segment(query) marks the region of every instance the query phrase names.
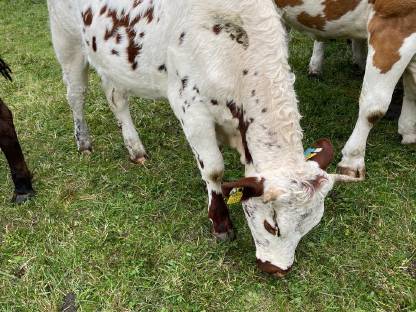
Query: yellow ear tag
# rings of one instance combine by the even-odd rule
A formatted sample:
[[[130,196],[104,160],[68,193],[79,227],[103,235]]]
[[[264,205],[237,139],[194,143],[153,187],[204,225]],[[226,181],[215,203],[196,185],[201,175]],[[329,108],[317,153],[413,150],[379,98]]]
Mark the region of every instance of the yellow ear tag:
[[[236,204],[241,202],[243,195],[243,188],[241,187],[239,188],[234,188],[231,192],[229,198],[228,196],[227,204],[230,205]]]

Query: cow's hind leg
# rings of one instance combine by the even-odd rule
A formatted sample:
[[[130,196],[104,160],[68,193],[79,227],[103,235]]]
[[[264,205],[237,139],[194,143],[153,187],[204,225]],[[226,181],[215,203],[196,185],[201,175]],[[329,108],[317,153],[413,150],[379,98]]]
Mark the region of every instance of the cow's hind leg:
[[[402,110],[399,121],[399,132],[402,136],[402,144],[416,144],[416,61],[415,61],[409,65],[403,76],[404,96]]]
[[[168,95],[170,103],[177,117],[180,121],[187,139],[192,149],[203,179],[206,183],[209,197],[208,212],[208,216],[212,223],[212,232],[215,237],[220,240],[234,239],[235,237],[233,225],[230,218],[228,208],[223,197],[221,187],[224,170],[224,165],[223,158],[218,146],[215,129],[215,123],[205,105],[205,100],[200,97],[198,88],[192,81],[187,78],[183,78],[169,82],[169,88]]]
[[[373,59],[375,52],[370,45],[368,55],[367,66],[360,98],[360,103],[359,116],[352,134],[346,144],[342,151],[343,157],[341,161],[338,165],[338,172],[354,177],[365,178],[365,163],[364,159],[367,139],[371,129],[385,114],[391,101],[394,89],[401,76],[411,60],[413,56],[411,49],[407,48],[402,50],[401,59],[392,65],[392,67],[382,73],[380,69],[374,66]]]
[[[127,92],[113,87],[110,82],[103,78],[103,85],[109,105],[116,118],[121,129],[125,146],[127,148],[129,155],[131,161],[138,164],[143,164],[147,158],[147,155],[144,147],[135,128],[129,109],[128,96]]]
[[[32,187],[31,179],[31,175],[28,169],[16,134],[11,111],[7,107],[0,98],[0,148],[4,153],[10,167],[13,183],[14,181],[15,190],[13,200],[17,203],[22,203],[34,195],[34,191]]]
[[[67,88],[67,99],[73,113],[74,131],[77,147],[80,152],[90,153],[92,149],[91,141],[87,125],[84,114],[84,100],[88,82],[88,65],[86,57],[83,52],[81,35],[76,33],[71,33],[63,28],[55,19],[51,18],[51,30],[53,42],[57,58],[62,67],[63,75],[63,79]]]
[[[309,75],[313,77],[321,75],[322,71],[322,68],[324,59],[325,43],[321,41],[315,40],[314,43],[313,49],[313,53],[310,60],[309,67]]]
[[[352,39],[352,51],[353,63],[358,66],[360,70],[365,71],[366,66],[367,54],[367,40],[363,39]]]

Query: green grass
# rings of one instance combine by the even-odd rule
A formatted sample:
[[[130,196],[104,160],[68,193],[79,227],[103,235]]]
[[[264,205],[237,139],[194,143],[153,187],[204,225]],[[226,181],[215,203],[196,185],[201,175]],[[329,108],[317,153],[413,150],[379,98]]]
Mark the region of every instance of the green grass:
[[[59,66],[54,56],[49,33],[45,1],[0,0],[0,53],[10,64],[14,72],[14,83],[0,82],[0,94],[13,110],[17,129],[30,167],[33,171],[37,198],[19,207],[9,203],[12,192],[10,176],[4,157],[0,157],[0,311],[54,311],[60,308],[65,294],[75,292],[80,311],[396,311],[416,311],[416,209],[415,151],[400,144],[396,122],[382,120],[370,135],[367,156],[368,179],[363,183],[337,186],[326,201],[326,211],[321,224],[302,240],[298,248],[294,269],[286,279],[276,280],[256,270],[254,247],[242,210],[237,206],[230,212],[238,230],[237,241],[219,244],[211,237],[206,208],[206,194],[190,149],[167,103],[136,99],[132,101],[132,115],[151,157],[144,167],[130,164],[114,119],[107,105],[97,76],[92,72],[86,112],[93,139],[94,153],[89,157],[79,156],[75,147],[71,114],[67,104]],[[318,80],[308,79],[306,70],[312,42],[302,35],[294,34],[291,49],[291,60],[296,76],[306,147],[319,137],[330,137],[336,147],[338,162],[341,149],[351,132],[356,119],[361,78],[352,66],[349,49],[344,42],[330,43],[323,77]],[[227,179],[242,176],[237,154],[226,150]]]

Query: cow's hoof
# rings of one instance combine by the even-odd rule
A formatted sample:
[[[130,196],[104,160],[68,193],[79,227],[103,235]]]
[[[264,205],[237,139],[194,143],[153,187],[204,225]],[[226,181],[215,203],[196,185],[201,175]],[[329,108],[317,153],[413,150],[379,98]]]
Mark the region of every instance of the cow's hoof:
[[[337,168],[337,172],[340,174],[348,176],[355,178],[358,178],[364,180],[365,178],[366,172],[365,168],[352,169],[347,167],[339,166]]]
[[[236,235],[234,230],[235,229],[231,228],[226,232],[218,233],[217,232],[213,232],[214,237],[219,241],[232,241],[236,239]]]
[[[308,74],[309,77],[315,79],[316,79],[320,78],[321,74],[321,72],[316,70],[309,69]]]
[[[17,204],[21,204],[29,200],[33,197],[34,197],[35,193],[34,191],[30,191],[32,192],[22,194],[14,193],[14,195],[12,199],[12,202]]]
[[[88,145],[90,146],[83,146],[78,149],[79,153],[83,155],[86,155],[87,156],[92,154],[92,146]]]
[[[402,135],[402,139],[401,143],[404,145],[408,145],[412,147],[416,146],[416,136],[415,134],[412,134],[408,135]]]
[[[145,165],[144,164],[148,159],[149,158],[147,154],[145,153],[140,155],[139,155],[133,158],[130,158],[130,161],[135,164],[141,165]]]

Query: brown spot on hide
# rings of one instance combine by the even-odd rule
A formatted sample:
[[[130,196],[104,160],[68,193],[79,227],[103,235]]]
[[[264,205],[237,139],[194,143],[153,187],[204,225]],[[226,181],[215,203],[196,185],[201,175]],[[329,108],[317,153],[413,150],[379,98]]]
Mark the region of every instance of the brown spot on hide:
[[[313,16],[308,11],[304,11],[299,14],[297,18],[298,22],[305,26],[309,28],[315,29],[323,31],[325,27],[327,22],[334,21],[339,19],[349,12],[354,11],[359,4],[363,0],[324,0],[324,6],[323,13]],[[291,6],[302,5],[301,1],[281,1],[284,5],[284,2],[292,2]],[[279,4],[279,0],[277,0],[278,6]]]
[[[405,15],[394,15],[386,17],[378,13],[376,13],[370,22],[368,27],[369,33],[369,43],[375,51],[373,59],[373,65],[381,71],[381,73],[386,73],[401,59],[400,50],[406,38],[407,38],[416,32],[416,9],[413,9]]]
[[[289,6],[293,7],[298,6],[303,4],[303,0],[277,0],[275,1],[278,7],[283,8]]]
[[[97,46],[96,39],[95,35],[92,39],[92,48],[95,53],[97,50]]]
[[[105,13],[107,10],[107,5],[105,5],[101,8],[100,13],[100,15],[106,14]]]
[[[84,25],[86,26],[90,26],[92,23],[93,19],[93,15],[91,7],[84,11],[86,12],[81,13]]]
[[[185,32],[183,32],[180,34],[179,41],[180,46],[183,42],[185,37]]]
[[[134,18],[131,18],[129,14],[127,14],[123,11],[119,14],[117,14],[117,11],[113,9],[108,9],[107,16],[112,19],[113,24],[111,28],[106,30],[104,35],[104,39],[108,41],[111,37],[115,38],[117,43],[120,43],[121,39],[121,36],[119,32],[120,28],[125,28],[126,33],[128,41],[127,52],[128,60],[131,65],[134,71],[138,65],[136,61],[136,57],[139,56],[143,47],[141,43],[136,42],[137,37],[141,38],[143,37],[137,36],[136,32],[134,28],[136,24],[140,22],[141,20],[146,19],[147,23],[151,23],[153,19],[153,7],[151,7],[143,14],[136,15]]]
[[[119,52],[113,49],[112,48],[111,53],[114,55],[119,55]]]
[[[319,30],[323,30],[326,23],[325,19],[320,15],[314,16],[311,15],[305,12],[303,12],[298,15],[297,20],[303,25],[309,28],[317,29]]]
[[[384,115],[384,113],[380,111],[376,111],[378,112],[374,112],[370,114],[367,118],[368,122],[373,125],[379,121]]]
[[[244,149],[246,161],[249,164],[253,162],[253,160],[251,154],[249,150],[246,136],[247,130],[250,125],[250,122],[245,120],[244,115],[244,113],[240,107],[238,107],[234,101],[228,101],[226,105],[230,110],[233,117],[234,118],[238,119],[238,129],[240,132]]]
[[[379,15],[383,17],[400,16],[405,16],[410,13],[416,9],[416,0],[370,0],[369,3],[375,4],[374,9],[377,13]]]

